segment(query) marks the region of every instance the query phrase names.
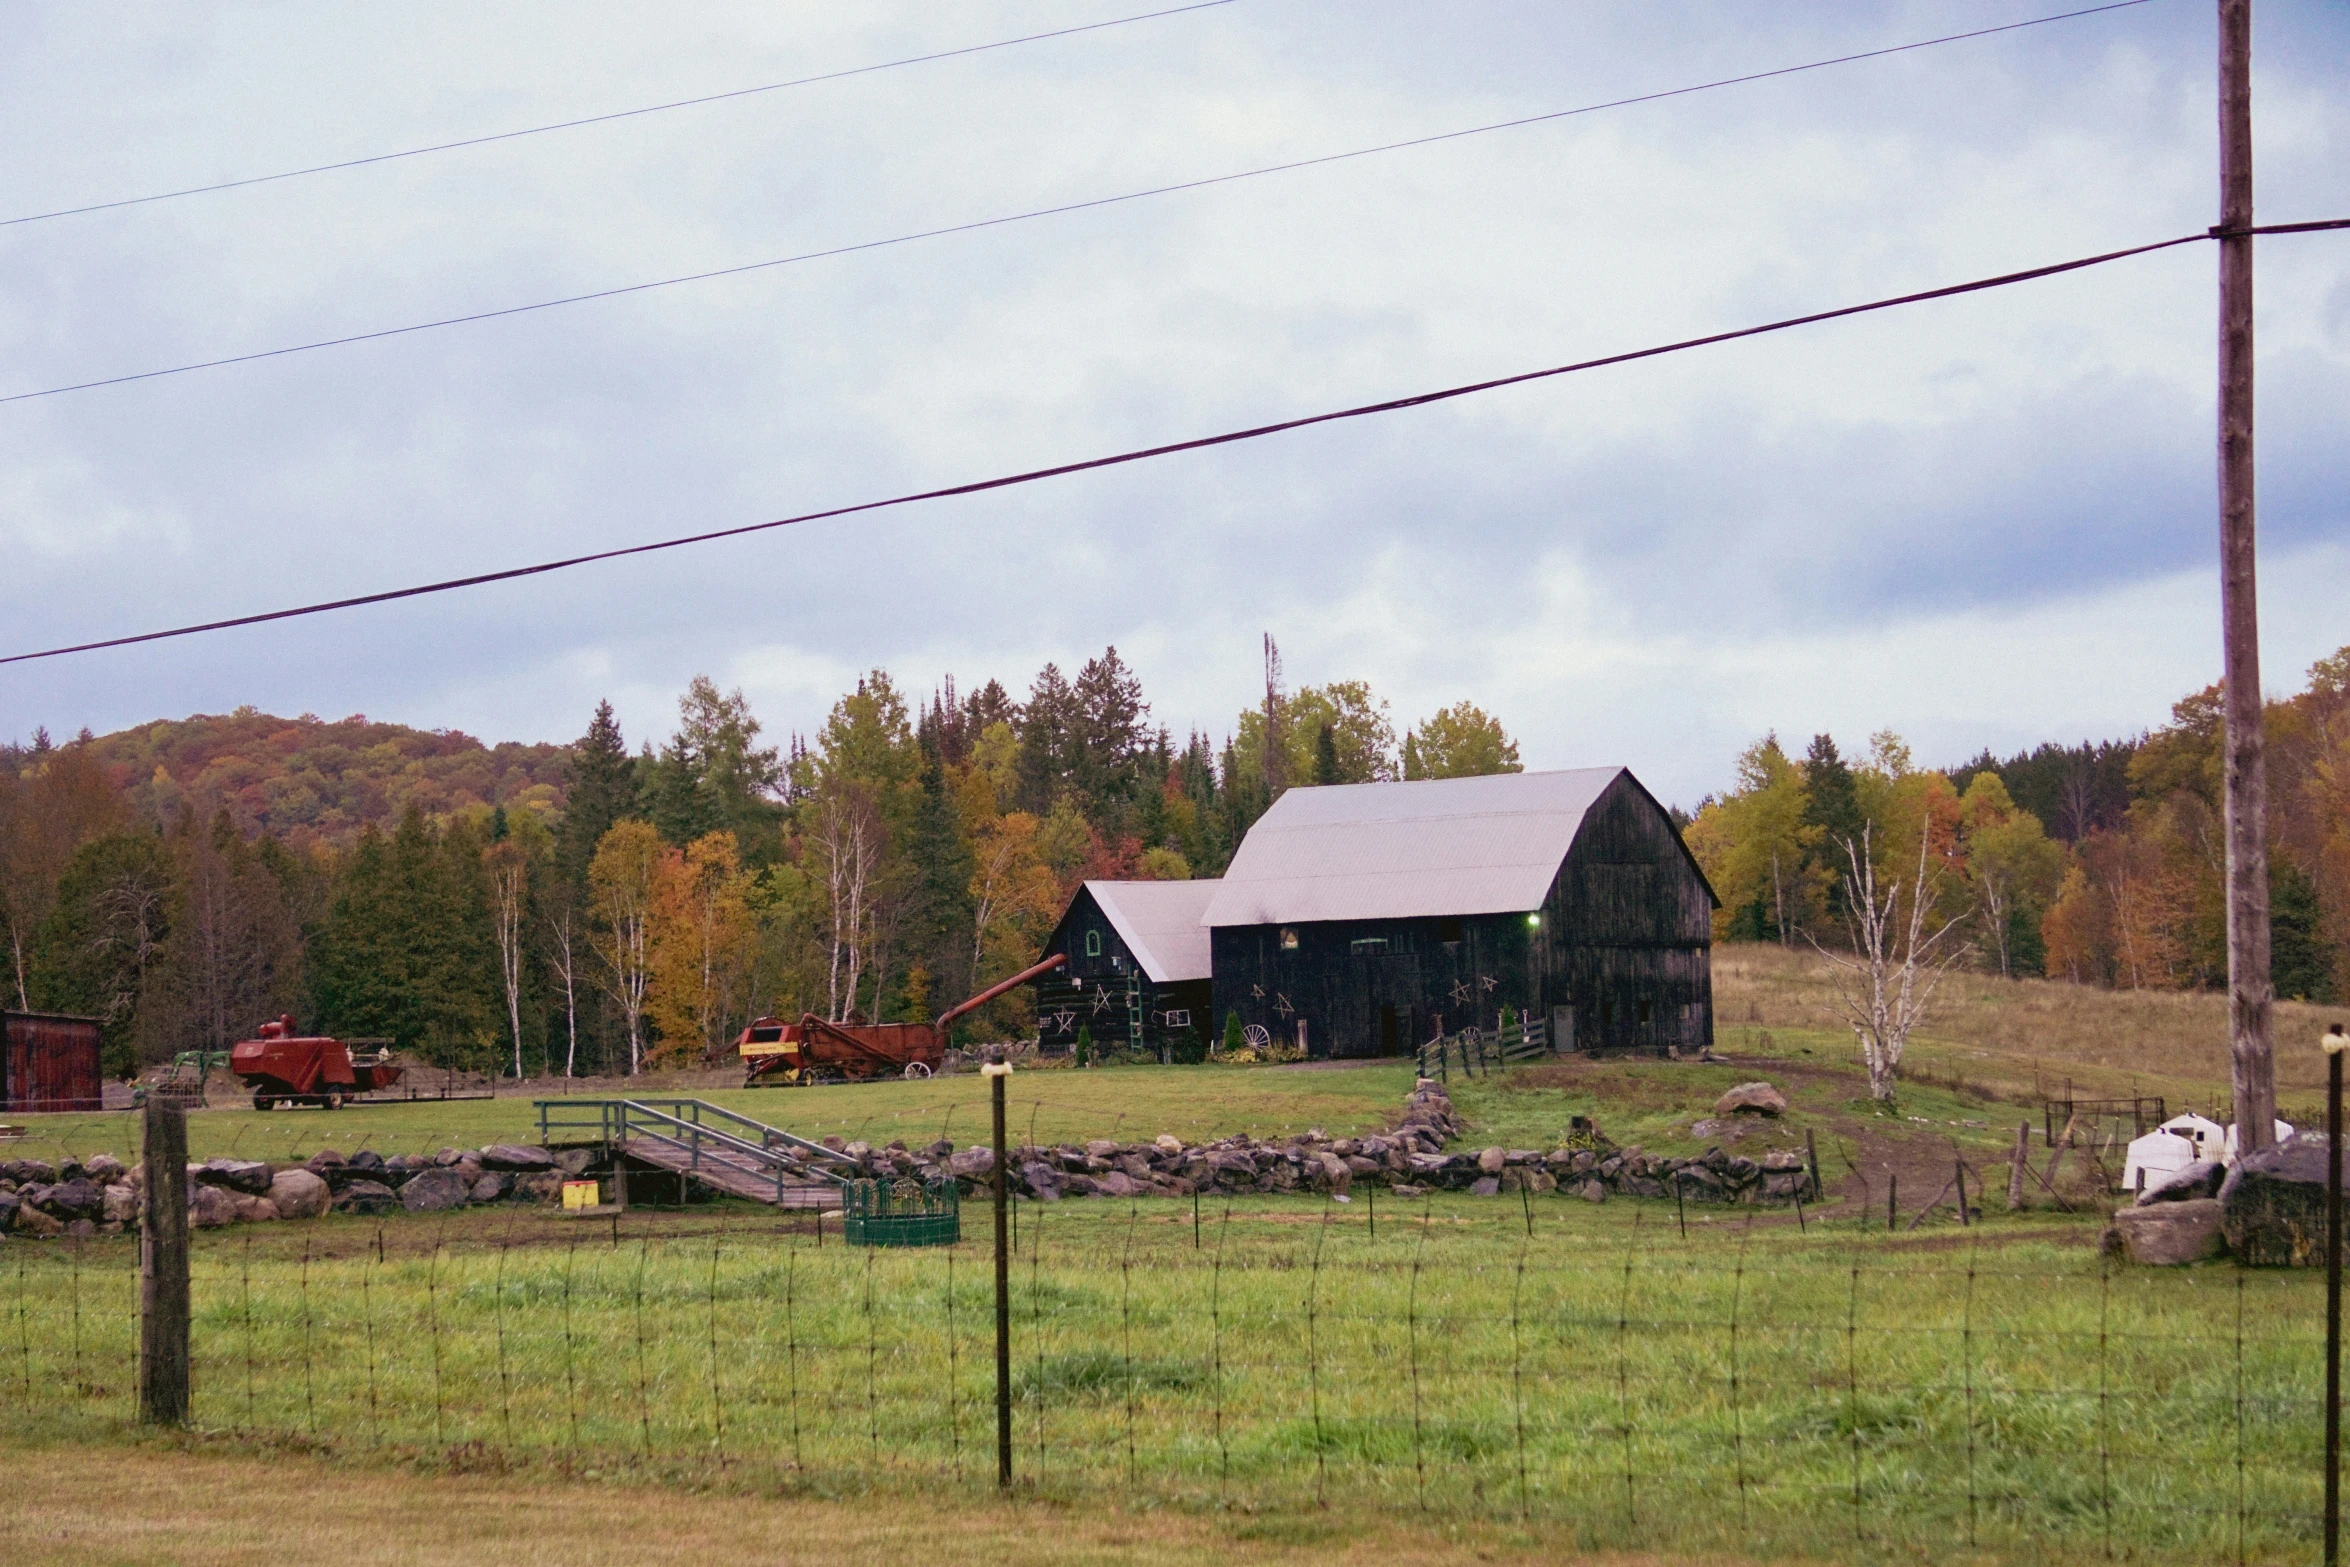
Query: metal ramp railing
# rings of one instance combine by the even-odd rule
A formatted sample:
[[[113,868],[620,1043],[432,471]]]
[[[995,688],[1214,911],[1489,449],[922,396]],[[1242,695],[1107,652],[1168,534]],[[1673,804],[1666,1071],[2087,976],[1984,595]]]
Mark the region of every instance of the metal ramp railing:
[[[615,1151],[624,1149],[736,1195],[791,1207],[794,1193],[812,1186],[838,1188],[861,1173],[853,1160],[820,1144],[698,1099],[598,1100],[535,1100],[541,1146],[595,1142]]]

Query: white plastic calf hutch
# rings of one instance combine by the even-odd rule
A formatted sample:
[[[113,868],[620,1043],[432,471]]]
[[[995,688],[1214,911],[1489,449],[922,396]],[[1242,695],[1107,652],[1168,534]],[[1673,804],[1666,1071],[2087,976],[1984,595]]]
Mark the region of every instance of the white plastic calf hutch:
[[[2167,1176],[2201,1160],[2232,1162],[2236,1155],[2236,1130],[2190,1112],[2170,1118],[2155,1130],[2129,1143],[2123,1174],[2123,1189],[2136,1191],[2141,1170],[2148,1188],[2157,1185]],[[2274,1123],[2276,1140],[2280,1142],[2292,1137],[2295,1128],[2280,1120]]]

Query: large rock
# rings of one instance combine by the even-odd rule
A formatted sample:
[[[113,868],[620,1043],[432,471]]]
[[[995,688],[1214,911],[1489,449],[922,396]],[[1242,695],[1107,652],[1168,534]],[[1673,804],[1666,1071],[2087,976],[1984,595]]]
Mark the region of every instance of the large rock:
[[[2139,1205],[2179,1202],[2216,1197],[2228,1172],[2221,1162],[2205,1160],[2193,1162],[2181,1169],[2167,1173],[2158,1181],[2150,1184],[2134,1201]]]
[[[11,1233],[40,1238],[59,1236],[64,1232],[65,1223],[29,1203],[23,1203],[16,1208],[10,1226]]]
[[[102,1222],[127,1225],[137,1219],[139,1208],[139,1192],[125,1180],[104,1187]]]
[[[270,1198],[239,1192],[229,1194],[234,1218],[239,1222],[274,1222],[282,1216]]]
[[[555,1151],[554,1160],[556,1169],[562,1176],[576,1178],[582,1175],[594,1161],[594,1151],[586,1148],[573,1148]]]
[[[307,1219],[319,1217],[328,1211],[332,1197],[329,1182],[310,1169],[289,1169],[277,1173],[272,1180],[269,1197],[281,1216],[287,1219]]]
[[[105,1188],[85,1178],[77,1177],[49,1188],[37,1204],[56,1218],[69,1222],[81,1219],[98,1220],[105,1212]]]
[[[332,1206],[338,1211],[363,1215],[373,1215],[391,1212],[402,1208],[401,1196],[389,1186],[377,1181],[360,1179],[337,1189]]]
[[[1498,1176],[1508,1163],[1507,1151],[1498,1147],[1488,1147],[1480,1152],[1476,1157],[1477,1168],[1485,1175]]]
[[[556,1168],[555,1155],[543,1147],[515,1145],[492,1145],[481,1150],[480,1162],[486,1170],[526,1173],[546,1171]]]
[[[1714,1108],[1716,1117],[1726,1117],[1738,1113],[1777,1117],[1784,1114],[1788,1107],[1786,1097],[1769,1082],[1757,1081],[1735,1086],[1719,1097]]]
[[[236,1219],[236,1194],[218,1185],[202,1184],[192,1188],[189,1195],[189,1217],[191,1225],[198,1228],[213,1228],[225,1226]]]
[[[486,1204],[503,1198],[511,1189],[512,1177],[498,1172],[488,1172],[479,1177],[470,1188],[470,1201],[476,1204]]]
[[[192,1173],[193,1179],[200,1184],[258,1196],[266,1194],[270,1188],[272,1173],[267,1162],[218,1158],[198,1165]]]
[[[1469,1190],[1472,1195],[1483,1196],[1498,1195],[1500,1188],[1500,1182],[1497,1176],[1485,1176],[1472,1183]]]
[[[519,1176],[515,1182],[514,1198],[518,1201],[553,1203],[559,1199],[565,1176],[564,1172],[556,1170],[532,1173]]]
[[[2180,1265],[2194,1263],[2219,1255],[2222,1250],[2223,1203],[2213,1198],[2192,1198],[2124,1208],[2115,1214],[2113,1224],[2125,1255],[2133,1262],[2145,1265]]]
[[[957,1151],[947,1161],[946,1168],[951,1175],[961,1180],[982,1181],[992,1178],[994,1159],[992,1148],[984,1146],[971,1146]]]
[[[58,1174],[56,1168],[47,1162],[35,1159],[19,1159],[0,1164],[0,1175],[15,1182],[20,1186],[36,1183],[46,1183],[54,1181]]]
[[[2222,1224],[2228,1247],[2242,1264],[2258,1266],[2320,1266],[2324,1263],[2327,1154],[2323,1134],[2305,1134],[2243,1158],[2227,1175],[2218,1197],[2224,1208]]]
[[[127,1167],[121,1160],[109,1154],[99,1153],[83,1162],[83,1172],[88,1178],[102,1186],[117,1184],[122,1181],[127,1172]]]
[[[471,1185],[453,1165],[436,1167],[416,1174],[403,1185],[399,1195],[403,1205],[409,1212],[432,1212],[452,1210],[466,1206],[470,1199]]]

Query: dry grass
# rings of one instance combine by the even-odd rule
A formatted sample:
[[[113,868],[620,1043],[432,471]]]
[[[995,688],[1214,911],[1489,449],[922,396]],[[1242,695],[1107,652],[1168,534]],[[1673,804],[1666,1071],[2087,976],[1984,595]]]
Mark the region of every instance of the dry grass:
[[[1961,1078],[1970,1087],[2020,1101],[2062,1091],[2068,1080],[2081,1095],[2163,1094],[2172,1108],[2224,1109],[2229,1102],[2226,997],[2216,994],[2102,990],[2046,980],[2009,981],[1970,972],[1948,975],[1905,1062],[1905,1077],[1948,1083]],[[1849,1032],[1834,1010],[1834,970],[1817,953],[1760,944],[1718,946],[1714,954],[1717,1030],[1725,1051],[1770,1055],[1789,1053],[1792,1033],[1805,1045],[1849,1050]],[[2281,1002],[2275,1020],[2278,1090],[2289,1118],[2319,1101],[2325,1076],[2317,1041],[2329,1019],[2350,1010]]]
[[[265,1561],[468,1567],[488,1559],[518,1567],[628,1567],[678,1560],[844,1564],[925,1561],[1053,1567],[1081,1564],[1356,1564],[1408,1567],[1561,1560],[1560,1553],[1494,1534],[1438,1535],[1332,1517],[1265,1520],[892,1497],[852,1501],[783,1500],[604,1485],[545,1485],[345,1467],[259,1448],[222,1453],[162,1446],[43,1446],[6,1452],[12,1499],[0,1513],[0,1558],[17,1567],[84,1567],[93,1562],[209,1567]],[[1630,1567],[1737,1560],[1644,1554],[1577,1555],[1574,1559]]]

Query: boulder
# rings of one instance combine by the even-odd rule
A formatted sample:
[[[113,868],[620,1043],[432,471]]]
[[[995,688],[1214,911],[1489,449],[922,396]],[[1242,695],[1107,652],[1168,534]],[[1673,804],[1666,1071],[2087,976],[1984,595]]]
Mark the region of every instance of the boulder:
[[[1587,1202],[1600,1203],[1605,1201],[1608,1195],[1606,1185],[1596,1178],[1587,1178],[1581,1184],[1578,1194]]]
[[[137,1219],[139,1207],[139,1192],[125,1180],[103,1187],[102,1221],[108,1223],[127,1224]]]
[[[2115,1214],[2113,1224],[2123,1252],[2130,1261],[2143,1265],[2180,1265],[2198,1262],[2219,1255],[2223,1248],[2224,1205],[2214,1198],[2188,1198],[2125,1208]],[[2320,1221],[2322,1253],[2322,1210]]]
[[[35,1183],[46,1183],[54,1181],[58,1174],[56,1168],[48,1163],[37,1159],[19,1159],[0,1164],[0,1174],[22,1186]]]
[[[445,1146],[433,1156],[432,1163],[439,1167],[453,1167],[468,1156],[469,1151]]]
[[[487,1172],[480,1176],[472,1185],[469,1191],[470,1201],[478,1205],[496,1201],[506,1196],[512,1187],[512,1176],[497,1172]]]
[[[269,1197],[281,1216],[288,1219],[307,1219],[319,1217],[327,1212],[333,1197],[328,1181],[310,1169],[291,1169],[278,1172],[272,1179]]]
[[[91,1238],[99,1233],[97,1224],[89,1218],[79,1218],[66,1223],[63,1234],[68,1238],[75,1239]]]
[[[1113,1158],[1122,1151],[1120,1145],[1113,1140],[1103,1139],[1093,1139],[1084,1144],[1084,1152],[1091,1157],[1107,1160]]]
[[[330,1167],[339,1167],[348,1163],[339,1151],[329,1148],[316,1151],[305,1163],[304,1168],[321,1175]]]
[[[386,1168],[389,1162],[386,1158],[373,1150],[362,1149],[354,1153],[346,1162],[351,1168],[369,1171],[380,1171]]]
[[[352,1214],[373,1215],[395,1211],[402,1206],[402,1198],[391,1187],[380,1182],[362,1179],[350,1183],[337,1191],[332,1204],[335,1210]]]
[[[556,1151],[553,1155],[555,1170],[564,1176],[574,1178],[580,1177],[594,1160],[594,1151],[586,1148],[573,1148]]]
[[[189,1220],[192,1227],[203,1228],[222,1227],[234,1221],[236,1194],[221,1186],[205,1184],[190,1189]]]
[[[2322,1266],[2324,1257],[2327,1153],[2322,1133],[2305,1134],[2243,1158],[2227,1175],[2217,1198],[2224,1206],[2223,1229],[2229,1249],[2241,1263],[2251,1266]]]
[[[2194,1161],[2181,1169],[2165,1173],[2159,1180],[2151,1183],[2134,1201],[2139,1205],[2170,1203],[2217,1197],[2227,1172],[2226,1166],[2218,1161]],[[2322,1180],[2322,1154],[2320,1168]]]
[[[405,1183],[399,1194],[403,1205],[409,1212],[435,1212],[462,1208],[470,1201],[471,1185],[452,1165],[420,1172]]]
[[[1497,1147],[1487,1147],[1476,1156],[1476,1165],[1483,1174],[1497,1177],[1507,1164],[1507,1154],[1504,1149]]]
[[[516,1178],[513,1196],[516,1201],[551,1203],[559,1200],[562,1186],[566,1177],[562,1170],[527,1173]]]
[[[947,1171],[957,1179],[977,1181],[986,1180],[992,1176],[994,1161],[993,1150],[985,1146],[972,1146],[957,1151],[946,1162]]]
[[[202,1185],[221,1188],[256,1196],[264,1195],[269,1189],[272,1178],[270,1167],[263,1161],[217,1158],[200,1164],[192,1173],[192,1178]]]
[[[105,1188],[83,1177],[78,1176],[48,1189],[37,1205],[55,1217],[68,1222],[80,1219],[96,1220],[105,1213]]]
[[[1021,1167],[1018,1173],[1021,1185],[1035,1198],[1049,1201],[1058,1200],[1062,1193],[1061,1176],[1048,1165],[1040,1161],[1033,1161]]]
[[[1183,1152],[1183,1145],[1179,1139],[1169,1134],[1162,1133],[1154,1139],[1154,1146],[1162,1152],[1170,1154],[1179,1154]]]
[[[481,1149],[480,1162],[486,1170],[512,1172],[538,1172],[555,1169],[555,1157],[551,1151],[542,1147],[500,1144]]]
[[[83,1172],[89,1179],[103,1187],[121,1182],[127,1173],[127,1167],[120,1159],[108,1154],[100,1153],[83,1162]]]
[[[1774,1117],[1783,1115],[1789,1106],[1785,1096],[1768,1082],[1756,1081],[1735,1086],[1719,1097],[1714,1108],[1716,1117],[1726,1117],[1739,1113]]]
[[[66,1223],[29,1204],[22,1204],[15,1209],[10,1229],[15,1234],[39,1238],[55,1237],[64,1233]]]
[[[1499,1178],[1495,1176],[1485,1176],[1473,1182],[1469,1189],[1470,1195],[1483,1196],[1499,1195],[1500,1187]]]
[[[236,1222],[272,1222],[281,1218],[280,1212],[270,1199],[236,1191],[228,1195]]]
[[[21,1205],[20,1200],[13,1192],[0,1192],[0,1235],[8,1232],[13,1225],[15,1217]]]

